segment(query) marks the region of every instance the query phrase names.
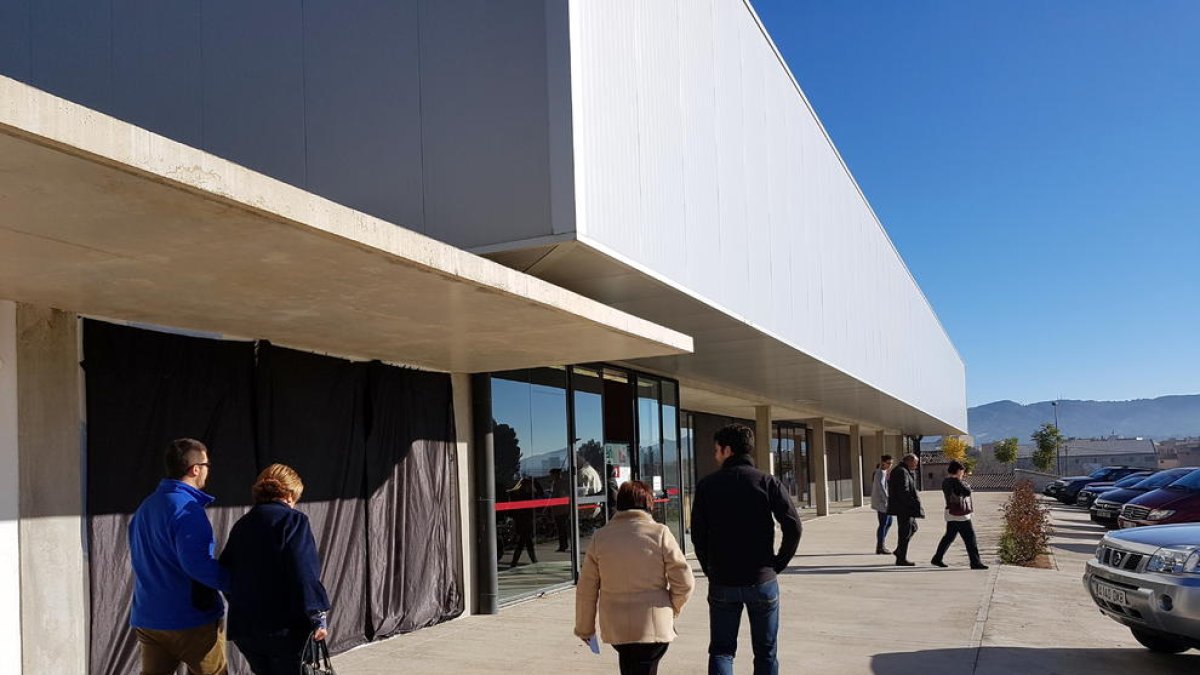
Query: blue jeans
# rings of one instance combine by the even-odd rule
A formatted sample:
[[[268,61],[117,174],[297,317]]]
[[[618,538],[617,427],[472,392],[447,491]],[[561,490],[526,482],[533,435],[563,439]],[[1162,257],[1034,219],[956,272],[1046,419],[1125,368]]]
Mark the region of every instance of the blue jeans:
[[[888,532],[892,524],[893,517],[883,512],[877,512],[878,521],[877,538],[877,547],[883,547]]]
[[[710,615],[709,675],[732,675],[742,610],[744,605],[749,617],[754,658],[754,675],[779,675],[779,666],[777,656],[777,637],[779,622],[779,587],[777,579],[762,584],[747,586],[725,586],[710,584],[708,594],[709,611]]]

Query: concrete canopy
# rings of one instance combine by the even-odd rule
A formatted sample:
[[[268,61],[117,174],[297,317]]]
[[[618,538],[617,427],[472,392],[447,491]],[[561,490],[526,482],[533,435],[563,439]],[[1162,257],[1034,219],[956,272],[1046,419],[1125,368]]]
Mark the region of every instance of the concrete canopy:
[[[774,419],[827,418],[831,428],[859,424],[865,429],[881,429],[908,434],[938,435],[964,433],[962,429],[886,392],[717,307],[707,303],[619,261],[582,241],[570,241],[537,248],[487,252],[489,257],[628,312],[644,316],[653,315],[657,321],[695,337],[695,353],[683,356],[671,355],[630,360],[629,365],[681,380],[681,404],[690,410],[754,419],[756,405],[772,405]]]
[[[287,346],[361,358],[375,358],[441,371],[482,372],[537,366],[679,354],[692,350],[692,338],[330,201],[208,154],[0,76],[0,297],[92,315],[272,341]]]

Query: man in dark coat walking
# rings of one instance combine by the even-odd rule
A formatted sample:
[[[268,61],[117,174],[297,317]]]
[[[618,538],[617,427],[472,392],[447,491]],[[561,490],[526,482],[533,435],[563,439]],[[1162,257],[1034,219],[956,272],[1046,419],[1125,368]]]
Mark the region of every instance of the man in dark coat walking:
[[[908,549],[911,538],[918,529],[916,520],[925,516],[920,500],[916,479],[916,472],[919,465],[919,458],[910,452],[903,457],[899,466],[892,470],[888,477],[888,501],[887,514],[897,516],[898,526],[898,542],[894,552],[897,566],[912,566],[915,564],[908,560]]]

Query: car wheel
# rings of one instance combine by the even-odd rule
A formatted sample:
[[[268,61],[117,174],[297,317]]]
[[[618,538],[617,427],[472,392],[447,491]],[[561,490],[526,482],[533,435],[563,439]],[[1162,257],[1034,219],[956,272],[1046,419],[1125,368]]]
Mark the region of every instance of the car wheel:
[[[1175,638],[1159,633],[1145,631],[1138,629],[1130,629],[1136,640],[1145,647],[1153,652],[1174,654],[1183,652],[1189,649],[1189,644]]]

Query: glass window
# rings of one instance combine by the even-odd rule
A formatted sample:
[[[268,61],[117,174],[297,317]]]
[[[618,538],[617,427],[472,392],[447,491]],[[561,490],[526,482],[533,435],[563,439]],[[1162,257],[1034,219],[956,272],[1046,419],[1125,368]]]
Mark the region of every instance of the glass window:
[[[663,446],[664,495],[666,502],[664,506],[665,522],[680,545],[686,550],[684,539],[681,464],[679,443],[678,396],[678,386],[673,382],[664,380],[661,384],[662,401],[661,408]]]
[[[574,433],[575,463],[573,469],[576,503],[574,524],[579,536],[578,558],[580,566],[595,531],[604,525],[609,516],[615,486],[611,481],[612,473],[605,444],[604,427],[604,387],[599,368],[573,367],[571,380],[574,406]]]
[[[567,377],[564,368],[544,368],[495,374],[492,379],[493,430],[494,438],[499,595],[501,602],[534,593],[549,586],[574,581],[574,570],[570,554],[561,545],[570,535],[569,525],[565,530],[563,516],[569,514],[569,492],[567,418]]]

